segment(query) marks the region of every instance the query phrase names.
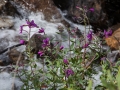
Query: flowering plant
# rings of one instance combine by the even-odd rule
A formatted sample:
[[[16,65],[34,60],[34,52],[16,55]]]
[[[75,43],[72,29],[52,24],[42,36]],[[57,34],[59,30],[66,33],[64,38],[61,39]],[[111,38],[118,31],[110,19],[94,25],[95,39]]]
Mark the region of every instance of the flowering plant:
[[[24,52],[25,53],[27,57],[27,60],[24,64],[23,62],[22,68],[19,69],[17,75],[23,83],[24,83],[22,88],[20,89],[27,90],[33,89],[38,90],[40,90],[44,88],[46,88],[49,90],[57,90],[55,89],[64,90],[92,90],[93,86],[93,79],[92,75],[97,73],[97,71],[98,70],[94,69],[94,65],[96,65],[96,62],[101,62],[103,70],[102,72],[103,72],[101,79],[103,85],[100,86],[102,87],[97,86],[94,88],[98,88],[95,90],[102,88],[102,90],[103,90],[109,86],[105,80],[106,75],[108,75],[109,78],[110,73],[106,73],[105,70],[107,63],[104,63],[108,60],[101,60],[101,56],[102,57],[106,55],[106,52],[103,53],[101,49],[98,44],[99,44],[99,38],[95,39],[93,32],[90,29],[87,35],[86,26],[87,24],[85,23],[85,33],[83,37],[84,39],[84,43],[81,47],[81,42],[79,37],[77,37],[76,32],[76,30],[73,30],[69,29],[68,32],[72,32],[75,36],[74,38],[70,37],[70,34],[69,36],[67,40],[68,40],[69,44],[67,48],[59,44],[62,41],[57,41],[54,43],[51,42],[54,42],[48,37],[42,38],[42,41],[40,45],[41,45],[37,51],[37,58],[34,58],[34,54],[35,54],[32,50],[30,46],[30,32],[32,28],[38,28],[37,34],[38,32],[41,36],[41,32],[42,33],[46,36],[44,28],[39,29],[38,25],[36,25],[33,19],[32,21],[26,21],[27,25],[24,25],[20,26],[20,33],[21,33],[26,30],[23,30],[24,26],[28,26],[30,30],[29,29],[28,36],[28,41],[27,46],[28,48],[29,49]],[[89,23],[88,19],[84,10],[84,9],[77,7],[79,9],[83,11],[83,14],[85,17],[83,22],[85,22]],[[111,35],[111,31],[108,32],[104,31],[104,32],[105,37],[109,37],[107,36]],[[26,41],[22,39],[20,40],[20,44],[22,44],[24,45]],[[38,67],[38,62],[42,64],[42,67]],[[94,9],[92,8],[88,9],[92,12],[94,12]],[[90,50],[90,52],[89,52],[85,49],[89,48]],[[118,78],[119,79],[120,74],[118,73],[117,79]],[[114,85],[116,84],[112,83],[113,87],[114,87]],[[116,87],[112,90],[116,90],[115,89],[117,90]],[[91,47],[92,44],[95,47]],[[109,81],[115,80],[116,79],[113,79]],[[62,34],[63,32],[62,33],[58,33],[58,34]],[[118,83],[119,81],[116,80]],[[53,44],[52,46],[51,43]]]

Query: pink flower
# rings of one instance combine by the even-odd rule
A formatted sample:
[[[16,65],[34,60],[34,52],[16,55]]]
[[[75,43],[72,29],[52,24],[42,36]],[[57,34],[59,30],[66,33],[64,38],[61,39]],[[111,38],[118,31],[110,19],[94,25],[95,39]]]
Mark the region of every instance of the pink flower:
[[[41,57],[44,53],[43,51],[39,51],[38,53]]]
[[[81,7],[77,6],[75,7],[78,9]]]
[[[94,12],[94,8],[90,8],[89,11]]]
[[[27,23],[29,28],[33,28],[34,27],[38,28],[38,27],[34,22],[34,21],[33,19],[30,23],[30,21],[26,21],[26,23]]]
[[[44,29],[43,28],[39,29],[38,33],[39,32],[40,33],[44,33]]]
[[[83,47],[83,48],[87,48],[89,45],[89,43],[86,43]]]
[[[43,42],[42,47],[46,47],[50,45],[50,41],[49,38],[47,38],[43,40]]]
[[[65,47],[62,46],[60,46],[60,50],[61,50]]]
[[[92,39],[92,31],[90,31],[87,35],[88,40],[91,41]]]
[[[74,74],[74,71],[70,68],[69,68],[65,70],[65,76],[68,77],[69,77],[69,76]]]
[[[20,33],[22,33],[23,29],[23,25],[21,26],[20,27]]]
[[[107,31],[105,30],[104,29],[104,34],[105,38],[106,38],[112,35],[112,30]]]
[[[25,40],[20,40],[20,44],[25,44]]]
[[[66,65],[70,63],[67,61],[69,60],[65,59],[63,61],[65,65],[66,63]]]

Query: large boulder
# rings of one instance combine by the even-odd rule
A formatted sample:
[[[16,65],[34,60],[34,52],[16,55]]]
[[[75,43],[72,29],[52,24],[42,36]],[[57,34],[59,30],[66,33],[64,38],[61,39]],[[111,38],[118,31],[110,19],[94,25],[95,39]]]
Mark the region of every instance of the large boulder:
[[[119,50],[120,48],[120,23],[119,23],[109,28],[113,30],[113,32],[112,36],[109,37],[105,39],[107,44],[111,49],[115,50]]]
[[[39,34],[34,34],[30,39],[28,42],[29,46],[30,46],[31,50],[32,53],[37,54],[37,58],[38,56],[39,58],[38,51],[43,51],[43,46],[42,48],[43,40],[44,39],[48,38],[47,37],[47,36]],[[49,50],[44,50],[44,55],[48,55],[52,60],[54,58],[52,54]],[[50,48],[52,51],[53,47],[53,43],[50,42]],[[27,51],[28,49],[28,44],[26,49]]]
[[[16,64],[18,60],[18,63],[22,62],[25,58],[25,56],[20,52],[14,48],[15,49],[11,49],[8,53],[8,55],[10,59],[13,64]]]
[[[89,23],[86,24],[91,24],[93,26],[94,30],[98,30],[98,28],[102,29],[107,28],[108,23],[107,25],[107,23],[108,19],[106,14],[107,13],[103,12],[102,7],[103,0],[74,0],[72,5],[70,7],[68,11],[68,15],[66,17],[72,21],[76,23],[83,24],[85,23],[83,22],[82,22],[84,18],[83,13],[83,12],[76,8],[76,6],[84,9],[85,11],[86,9],[86,14],[88,18],[89,22]],[[95,11],[90,11],[91,8],[95,9],[93,10]]]
[[[119,22],[120,22],[120,1],[118,0],[53,0],[56,5],[62,10],[67,10],[68,14],[67,12],[66,18],[67,18],[73,22],[76,23],[81,24],[85,24],[82,22],[84,17],[83,16],[82,10],[81,12],[80,10],[76,8],[76,6],[82,8],[83,8],[87,11],[86,14],[89,20],[89,24],[92,25],[93,30],[96,32],[99,30],[103,30],[116,24]],[[94,8],[94,11],[93,12],[88,9],[93,8]]]
[[[0,66],[5,66],[11,64],[16,64],[17,62],[20,63],[24,62],[25,56],[24,57],[23,53],[20,52],[14,48],[15,49],[8,50],[6,53],[0,54]]]

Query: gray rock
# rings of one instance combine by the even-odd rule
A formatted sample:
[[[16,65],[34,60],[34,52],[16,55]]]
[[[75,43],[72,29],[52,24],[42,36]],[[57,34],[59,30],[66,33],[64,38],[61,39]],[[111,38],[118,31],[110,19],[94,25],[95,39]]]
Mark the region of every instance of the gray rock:
[[[14,25],[13,18],[11,17],[6,17],[8,16],[4,17],[0,17],[0,28],[9,28],[13,26]]]
[[[4,0],[0,0],[0,10],[2,10],[2,8],[6,3],[8,1]]]

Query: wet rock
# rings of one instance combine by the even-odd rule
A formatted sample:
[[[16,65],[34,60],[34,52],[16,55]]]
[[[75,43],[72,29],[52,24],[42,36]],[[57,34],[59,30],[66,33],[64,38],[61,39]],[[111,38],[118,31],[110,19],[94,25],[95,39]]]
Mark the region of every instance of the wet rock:
[[[113,31],[113,32],[112,36],[109,37],[105,39],[107,44],[111,49],[115,50],[119,50],[120,46],[120,23],[118,23],[118,24],[111,27],[108,29],[112,29]]]
[[[75,23],[84,24],[83,19],[84,19],[83,12],[76,8],[76,6],[82,8],[86,10],[86,13],[89,20],[89,22],[93,27],[95,29],[100,28],[101,29],[106,28],[108,27],[104,25],[107,25],[107,19],[106,15],[102,10],[102,5],[101,7],[102,1],[98,0],[75,0],[71,2],[73,2],[73,3],[70,7],[68,11],[68,15],[66,17]],[[92,8],[95,10],[93,12],[88,9]]]
[[[38,54],[39,49],[40,50],[43,50],[42,46],[43,42],[43,39],[46,39],[47,37],[43,35],[39,34],[35,34],[30,38],[29,42],[28,42],[31,48],[32,52],[35,52],[33,53]],[[51,49],[52,47],[52,42],[51,44]]]
[[[29,44],[31,48],[32,52],[36,53],[37,54],[39,50],[43,50],[42,49],[43,38],[44,39],[46,38],[40,34],[35,34],[30,38],[29,43]]]
[[[115,64],[118,60],[119,56],[120,57],[118,49],[117,51],[113,51],[108,53],[107,55],[107,59],[112,63],[110,64]]]
[[[0,0],[0,11],[1,11],[3,6],[6,4],[6,0]]]
[[[1,0],[5,2],[1,7],[0,11],[0,15],[3,16],[11,16],[16,17],[14,16],[22,17],[22,16],[19,11],[17,7],[15,5],[12,0],[6,0],[8,1],[3,0]]]
[[[0,66],[3,66],[3,62],[4,61],[0,60]]]
[[[29,43],[30,46],[31,48],[31,51],[32,53],[37,54],[37,58],[40,58],[40,56],[38,55],[38,51],[43,51],[42,43],[43,44],[43,39],[46,39],[47,38],[47,36],[44,36],[40,34],[34,34],[30,39],[28,43]],[[53,43],[52,42],[50,42],[50,46],[49,47],[51,48],[47,50],[48,49],[44,50],[44,55],[41,58],[44,58],[44,55],[49,56],[49,59],[54,60],[57,57],[57,55],[56,56],[55,55],[53,55],[53,53],[51,53],[53,48],[55,48],[53,47]],[[26,48],[28,50],[28,48]],[[51,50],[50,50],[51,49]]]
[[[4,16],[0,17],[0,28],[10,28],[14,25],[13,18],[11,17],[6,17],[8,16],[4,17],[2,17]]]
[[[0,52],[7,48],[9,45],[8,39],[2,38],[0,40]]]
[[[19,63],[20,62],[24,60],[24,55],[20,52],[15,49],[11,49],[8,53],[8,55],[10,59],[13,64],[17,64],[16,63],[19,59]]]
[[[15,3],[20,3],[18,4],[23,6],[31,12],[31,11],[34,12],[43,12],[45,19],[45,20],[50,21],[54,21],[52,20],[61,18],[61,15],[59,11],[55,5],[54,4],[52,0],[24,0],[26,1],[20,0],[14,0]]]
[[[68,10],[68,9],[72,3],[72,0],[53,0],[53,1],[57,7],[61,9],[62,10]]]
[[[120,1],[118,0],[113,0],[115,1],[111,0],[53,0],[56,5],[61,9],[63,10],[67,10],[68,14],[67,12],[66,18],[67,18],[73,22],[76,23],[80,24],[84,24],[83,21],[84,15],[83,17],[83,12],[76,8],[76,6],[82,8],[84,8],[86,10],[86,14],[89,20],[89,24],[93,26],[92,27],[94,31],[94,32],[98,32],[100,30],[104,31],[103,30],[116,24],[119,22],[120,22]],[[91,8],[95,9],[92,11],[90,11],[90,7]]]
[[[9,57],[5,52],[4,54],[0,54],[0,66],[4,66],[8,65],[12,63]]]
[[[110,26],[117,24],[119,21],[120,23],[120,16],[119,18],[120,14],[120,0],[104,0],[104,3],[102,4],[102,8],[105,13],[107,14],[107,17],[109,21],[110,22],[113,24]]]

